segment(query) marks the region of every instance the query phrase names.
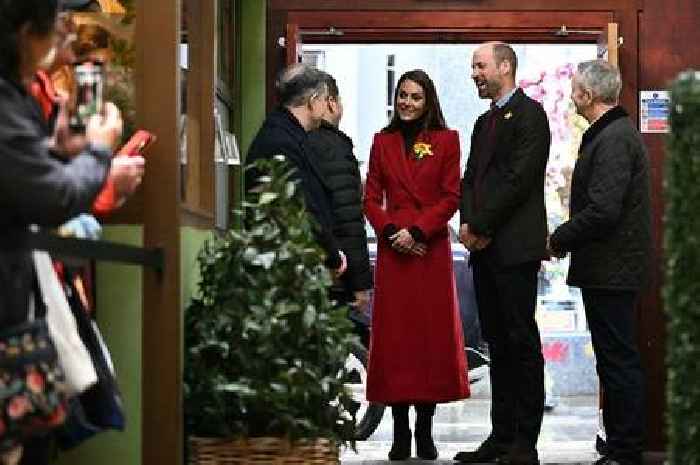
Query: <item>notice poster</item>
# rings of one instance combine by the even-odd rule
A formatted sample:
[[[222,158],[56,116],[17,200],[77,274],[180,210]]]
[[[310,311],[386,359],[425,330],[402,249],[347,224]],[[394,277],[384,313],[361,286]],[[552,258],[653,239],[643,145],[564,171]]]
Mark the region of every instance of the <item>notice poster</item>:
[[[640,129],[642,133],[668,133],[670,129],[669,121],[670,103],[670,96],[668,91],[640,91]]]

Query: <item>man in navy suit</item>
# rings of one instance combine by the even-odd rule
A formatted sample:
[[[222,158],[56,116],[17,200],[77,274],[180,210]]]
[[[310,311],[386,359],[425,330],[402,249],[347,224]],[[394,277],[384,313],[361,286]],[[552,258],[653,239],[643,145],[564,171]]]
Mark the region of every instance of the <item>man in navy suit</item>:
[[[537,293],[537,277],[542,259],[547,258],[546,247],[547,228],[544,195],[544,180],[551,139],[547,117],[541,105],[524,94],[515,84],[517,58],[512,48],[504,43],[491,42],[482,45],[473,53],[472,76],[480,97],[492,100],[492,108],[478,118],[473,130],[471,150],[462,184],[460,240],[469,250],[482,333],[489,347],[492,400],[491,420],[492,430],[488,438],[474,451],[457,453],[455,460],[464,463],[499,461],[516,465],[539,464],[536,446],[543,416],[544,394],[544,368],[539,331],[534,317]]]

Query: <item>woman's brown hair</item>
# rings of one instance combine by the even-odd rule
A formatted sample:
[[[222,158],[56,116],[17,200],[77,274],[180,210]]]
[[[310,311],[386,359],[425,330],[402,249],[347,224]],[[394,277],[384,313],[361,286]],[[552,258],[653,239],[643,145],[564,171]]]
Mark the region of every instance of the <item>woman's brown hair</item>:
[[[394,109],[392,118],[388,125],[383,129],[383,132],[391,132],[399,129],[401,122],[397,109],[397,101],[402,83],[408,80],[415,82],[423,89],[425,96],[425,111],[422,117],[424,130],[433,129],[446,129],[447,127],[441,108],[434,83],[425,71],[419,69],[415,69],[404,73],[400,78],[396,86],[394,94]]]

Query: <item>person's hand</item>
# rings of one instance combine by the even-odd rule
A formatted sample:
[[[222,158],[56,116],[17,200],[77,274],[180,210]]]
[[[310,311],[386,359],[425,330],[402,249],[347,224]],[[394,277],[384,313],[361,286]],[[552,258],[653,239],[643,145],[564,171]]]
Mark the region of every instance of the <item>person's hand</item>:
[[[67,98],[59,93],[57,98],[59,103],[59,110],[57,114],[55,125],[55,130],[53,138],[53,149],[55,154],[65,159],[70,159],[82,152],[87,147],[87,141],[85,135],[73,133],[70,129],[69,124],[67,105]]]
[[[459,235],[460,242],[470,251],[481,250],[476,248],[477,244],[481,245],[483,249],[487,244],[485,240],[480,240],[480,237],[472,232],[469,227],[469,225],[465,223],[460,226]]]
[[[117,204],[120,207],[124,202],[138,187],[141,183],[145,170],[145,159],[140,156],[129,156],[123,155],[114,157],[112,161],[108,176],[115,188]]]
[[[86,130],[86,136],[87,142],[91,144],[105,146],[113,151],[121,136],[123,129],[123,123],[119,109],[112,102],[107,102],[104,107],[104,115],[94,115],[89,119]]]
[[[553,249],[551,245],[550,238],[552,236],[548,236],[546,240],[546,253],[551,257],[557,258],[560,259],[565,257],[566,256],[566,252],[562,251],[557,251]]]
[[[460,226],[459,237],[460,241],[470,252],[482,250],[490,244],[491,238],[474,234],[470,229],[468,224],[463,224]]]
[[[459,233],[459,241],[470,251],[472,246],[476,241],[476,235],[472,234],[469,228],[469,225],[465,223],[460,226]]]
[[[406,228],[402,228],[401,230],[389,237],[389,238],[392,243],[392,248],[397,251],[403,253],[410,253],[411,249],[415,245],[415,241],[408,230]]]
[[[359,311],[363,313],[367,313],[369,309],[370,298],[370,294],[369,290],[360,290],[354,292],[355,301],[350,305],[355,308]]]
[[[422,257],[423,256],[427,253],[427,244],[419,242],[416,242],[412,248],[410,249],[410,253],[416,256]]]
[[[473,250],[479,251],[482,250],[488,246],[491,242],[491,238],[490,238],[483,236],[477,236],[477,239],[473,246]]]
[[[340,265],[337,269],[333,270],[333,275],[337,278],[343,275],[347,269],[347,258],[343,251],[339,250],[338,252],[341,260],[341,264]]]

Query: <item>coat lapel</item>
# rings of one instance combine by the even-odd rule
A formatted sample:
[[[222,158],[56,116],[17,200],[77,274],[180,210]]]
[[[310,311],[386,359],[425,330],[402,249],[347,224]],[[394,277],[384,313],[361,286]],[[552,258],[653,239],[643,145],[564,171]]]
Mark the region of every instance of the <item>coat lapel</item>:
[[[399,181],[404,188],[415,200],[419,200],[413,188],[413,178],[410,165],[409,167],[410,162],[408,159],[404,145],[403,137],[400,132],[397,131],[391,134],[392,140],[392,144],[395,146],[393,152],[397,154],[395,160],[397,168],[397,177]]]
[[[503,108],[494,108],[490,111],[496,112],[492,116],[496,120],[492,122],[489,118],[490,114],[487,114],[484,124],[494,124],[493,148],[487,151],[481,164],[483,171],[486,171],[500,144],[499,143],[502,139],[501,135],[504,128],[509,123],[513,113],[513,108],[519,101],[522,97],[523,93],[521,89],[518,89]]]

